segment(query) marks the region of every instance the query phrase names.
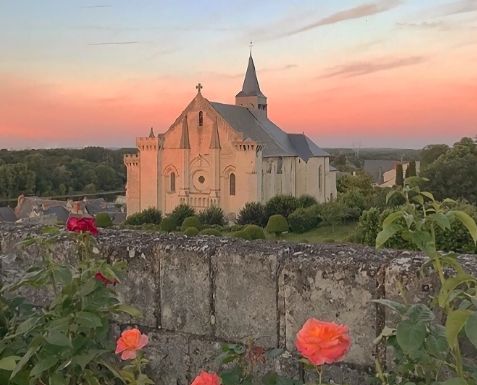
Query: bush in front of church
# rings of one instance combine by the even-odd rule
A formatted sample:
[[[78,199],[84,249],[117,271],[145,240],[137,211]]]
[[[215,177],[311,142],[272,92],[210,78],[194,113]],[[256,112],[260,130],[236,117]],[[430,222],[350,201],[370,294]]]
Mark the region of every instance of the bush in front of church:
[[[185,229],[184,234],[185,235],[189,237],[193,237],[198,235],[199,233],[199,232],[198,228],[194,227],[187,227],[189,228]]]
[[[96,224],[98,227],[105,228],[112,227],[113,225],[112,219],[111,218],[108,213],[98,213],[95,217]]]
[[[160,230],[166,232],[171,232],[175,230],[177,226],[175,219],[169,216],[164,218],[163,219],[160,225]]]
[[[222,234],[220,231],[214,228],[208,228],[201,230],[199,233],[199,235],[219,236],[223,235]]]
[[[297,198],[290,195],[277,195],[268,201],[265,206],[265,216],[268,220],[272,215],[280,215],[286,218],[294,211],[299,207],[299,202]]]
[[[193,216],[186,217],[183,221],[181,228],[181,232],[182,230],[183,232],[189,228],[194,227],[197,229],[200,229],[201,227],[201,223],[198,216],[193,215]]]
[[[156,224],[160,224],[162,219],[162,215],[161,211],[154,208],[150,208],[137,213],[133,214],[126,219],[125,224],[130,225]]]
[[[267,225],[265,229],[268,233],[277,235],[276,236],[276,237],[280,237],[282,233],[286,232],[289,230],[289,226],[287,220],[283,215],[278,214],[270,216]]]
[[[265,209],[264,205],[259,202],[248,202],[240,211],[238,215],[237,222],[240,225],[246,225],[251,224],[259,226],[263,226],[266,224]]]
[[[298,207],[305,208],[315,205],[318,203],[316,199],[313,196],[305,194],[303,195],[301,195],[298,199]]]
[[[291,214],[289,215],[288,220],[289,227],[291,232],[296,233],[303,233],[311,230],[317,227],[322,221],[321,216],[317,212],[314,205],[307,208],[300,207]]]
[[[208,208],[207,208],[199,213],[199,218],[202,225],[215,225],[224,226],[226,223],[225,216],[223,211],[220,207],[216,206],[212,206]]]
[[[185,219],[185,218],[190,217],[195,215],[195,210],[190,206],[186,204],[181,204],[177,206],[176,206],[170,215],[175,221],[176,225],[180,227]]]
[[[244,227],[242,230],[232,233],[232,235],[238,238],[249,240],[266,239],[265,234],[262,227],[255,225],[251,224]]]

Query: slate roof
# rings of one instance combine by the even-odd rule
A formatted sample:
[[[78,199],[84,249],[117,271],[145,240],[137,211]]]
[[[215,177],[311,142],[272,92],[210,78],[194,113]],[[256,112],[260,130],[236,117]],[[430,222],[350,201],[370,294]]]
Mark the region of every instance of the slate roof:
[[[263,157],[293,156],[297,156],[306,161],[311,157],[330,156],[327,152],[323,150],[304,134],[288,134],[281,129],[265,116],[260,113],[256,114],[252,111],[245,107],[214,102],[211,102],[212,107],[236,130],[242,133],[245,139],[250,138],[263,146]]]
[[[13,209],[9,207],[0,207],[0,222],[16,222],[17,218]]]
[[[243,84],[242,89],[236,96],[238,97],[243,96],[260,96],[265,97],[261,91],[259,85],[254,64],[252,56],[250,55],[247,69],[245,77]]]
[[[399,161],[395,160],[365,160],[363,170],[369,175],[373,178],[374,183],[380,184],[384,183],[383,174],[388,171],[392,170]]]

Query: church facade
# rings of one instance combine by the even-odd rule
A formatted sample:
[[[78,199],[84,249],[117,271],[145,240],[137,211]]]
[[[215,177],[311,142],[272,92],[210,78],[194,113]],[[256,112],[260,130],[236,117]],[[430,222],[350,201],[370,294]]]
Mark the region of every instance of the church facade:
[[[332,200],[336,195],[336,172],[330,166],[330,156],[305,135],[286,133],[267,117],[267,98],[260,90],[253,59],[250,55],[242,90],[236,96],[236,105],[211,102],[202,95],[200,84],[196,87],[198,91],[195,97],[165,133],[156,136],[152,129],[148,137],[140,137],[135,140],[139,153],[125,156],[124,161],[127,168],[127,181],[126,194],[128,215],[153,207],[169,214],[178,204],[187,203],[198,211],[214,205],[221,207],[227,215],[233,218],[247,202],[256,201],[265,202],[279,193],[300,196],[306,194],[314,197],[320,202]]]

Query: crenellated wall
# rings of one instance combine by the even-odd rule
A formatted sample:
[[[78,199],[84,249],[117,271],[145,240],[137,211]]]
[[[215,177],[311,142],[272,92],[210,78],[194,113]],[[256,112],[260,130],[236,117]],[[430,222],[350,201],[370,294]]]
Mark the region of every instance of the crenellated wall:
[[[376,352],[373,340],[386,322],[388,314],[370,300],[378,298],[398,298],[400,284],[408,290],[407,297],[411,301],[428,297],[434,286],[431,279],[417,277],[423,259],[419,254],[386,250],[381,251],[353,245],[312,245],[265,241],[250,242],[229,238],[204,237],[188,238],[181,236],[123,230],[101,231],[99,238],[103,256],[114,259],[128,260],[127,278],[118,286],[125,300],[144,310],[143,318],[134,322],[148,333],[151,341],[148,351],[152,367],[151,374],[159,385],[188,385],[200,369],[215,369],[214,358],[218,355],[221,342],[246,342],[251,339],[267,349],[282,348],[288,350],[272,362],[268,362],[262,370],[273,369],[297,378],[310,379],[312,375],[289,353],[294,351],[294,336],[308,316],[349,325],[353,343],[345,362],[326,371],[337,383],[364,384],[366,373],[371,370]],[[0,225],[1,254],[0,279],[9,281],[39,257],[35,252],[18,251],[17,242],[38,229]],[[74,255],[72,244],[66,240],[58,246],[58,258]],[[462,257],[470,270],[477,271],[475,259]]]

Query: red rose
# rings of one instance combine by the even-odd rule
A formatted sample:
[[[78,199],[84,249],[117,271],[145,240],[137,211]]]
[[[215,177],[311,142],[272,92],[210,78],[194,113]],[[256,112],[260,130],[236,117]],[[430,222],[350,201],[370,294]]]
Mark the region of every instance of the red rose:
[[[97,272],[95,275],[95,279],[100,282],[101,282],[105,285],[111,284],[115,286],[118,282],[116,279],[112,280],[111,280],[105,276],[100,272]]]
[[[98,231],[94,218],[89,218],[85,217],[81,218],[74,217],[70,217],[67,222],[66,227],[68,231],[83,233],[84,232],[88,232],[95,236],[98,234]]]
[[[220,377],[215,373],[202,371],[194,380],[191,385],[220,385],[221,383]]]

